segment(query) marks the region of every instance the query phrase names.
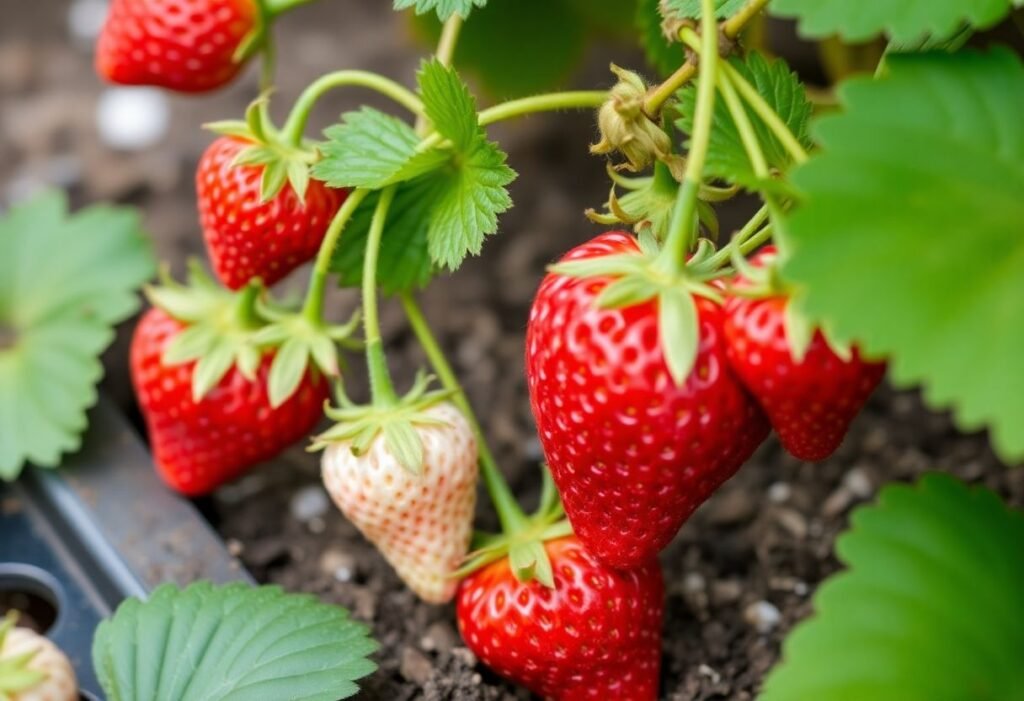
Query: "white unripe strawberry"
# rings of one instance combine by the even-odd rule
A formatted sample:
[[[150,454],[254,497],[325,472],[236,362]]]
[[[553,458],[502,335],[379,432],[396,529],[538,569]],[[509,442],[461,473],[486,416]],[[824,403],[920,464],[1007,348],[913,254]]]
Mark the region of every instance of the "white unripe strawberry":
[[[422,446],[422,459],[419,471],[411,470],[388,444],[385,431],[380,431],[365,449],[353,451],[353,440],[326,442],[322,462],[323,477],[327,490],[339,508],[382,553],[409,587],[426,602],[443,603],[453,599],[457,583],[451,576],[467,553],[471,538],[477,479],[477,445],[472,429],[462,414],[450,402],[441,402],[424,409],[410,423]]]
[[[0,620],[0,699],[7,701],[79,701],[75,674],[69,659],[52,641],[30,629],[14,627],[15,616],[10,615],[5,619]]]

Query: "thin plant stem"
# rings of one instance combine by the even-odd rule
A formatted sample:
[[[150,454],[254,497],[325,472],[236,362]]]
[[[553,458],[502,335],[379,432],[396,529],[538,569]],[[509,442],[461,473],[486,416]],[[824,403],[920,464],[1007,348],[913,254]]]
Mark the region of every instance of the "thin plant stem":
[[[723,23],[722,30],[726,37],[730,39],[735,39],[741,32],[747,23],[751,20],[768,5],[771,0],[749,0],[746,5],[735,14]]]
[[[345,201],[332,220],[326,232],[317,254],[306,295],[302,313],[314,325],[322,323],[323,299],[331,261],[338,241],[347,223],[370,191],[363,189],[357,189],[349,194]]]
[[[451,16],[444,24],[441,36],[435,54],[438,61],[444,66],[448,67],[452,66],[455,51],[464,22],[464,18],[456,13]]]
[[[768,163],[752,123],[732,82],[724,71],[719,71],[717,78],[718,86],[730,114],[736,126],[742,143],[751,162],[755,176],[762,179],[771,178]]]
[[[687,61],[671,76],[649,93],[644,104],[644,112],[651,116],[657,115],[664,103],[678,90],[691,80],[697,73],[697,65],[691,61]]]
[[[367,240],[363,272],[362,295],[367,364],[369,372],[373,405],[386,406],[396,403],[397,397],[387,368],[379,322],[379,311],[377,293],[377,273],[382,236],[388,213],[397,188],[391,186],[382,191],[373,216]]]
[[[499,104],[484,110],[479,115],[479,125],[486,126],[517,117],[537,113],[561,110],[597,108],[604,104],[608,96],[608,91],[568,91],[534,96],[513,100]]]
[[[796,163],[804,163],[809,157],[807,152],[796,137],[771,106],[767,102],[736,68],[727,63],[723,63],[723,69],[737,91],[779,140],[782,145],[790,154]]]
[[[733,248],[737,246],[741,246],[747,241],[768,221],[770,209],[767,205],[763,205],[751,218],[733,237],[727,246],[713,255],[708,263],[710,267],[717,268],[729,262]]]

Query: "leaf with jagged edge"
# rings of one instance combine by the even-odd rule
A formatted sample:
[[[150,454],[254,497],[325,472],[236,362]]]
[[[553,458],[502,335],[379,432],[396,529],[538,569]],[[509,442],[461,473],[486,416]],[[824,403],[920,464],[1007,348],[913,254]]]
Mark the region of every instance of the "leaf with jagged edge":
[[[779,240],[787,257],[781,273],[801,291],[801,310],[814,322],[827,328],[839,342],[856,340],[869,355],[890,357],[890,377],[898,386],[923,385],[929,405],[952,408],[958,424],[967,431],[989,426],[994,447],[1004,460],[1012,462],[1024,456],[1024,365],[1020,362],[1024,340],[1024,132],[1024,63],[1006,49],[982,53],[896,55],[889,57],[890,75],[879,81],[856,79],[841,89],[842,113],[824,118],[815,127],[823,149],[791,177],[804,196],[780,229]]]
[[[675,18],[686,19],[700,19],[702,15],[702,0],[661,0],[665,11]],[[749,0],[713,0],[717,19],[725,19],[734,15],[746,5]]]
[[[322,603],[310,595],[285,594],[278,586],[253,587],[243,582],[217,586],[201,581],[182,589],[170,583],[159,587],[144,602],[132,597],[120,605],[111,618],[99,624],[93,641],[92,658],[97,677],[110,701],[141,699],[149,701],[248,701],[252,699],[290,699],[294,701],[334,701],[352,696],[359,690],[355,682],[373,672],[377,666],[367,657],[380,647],[369,636],[367,627],[350,619],[346,609]]]
[[[0,218],[0,479],[15,479],[27,461],[42,467],[56,467],[63,454],[76,450],[87,423],[86,410],[97,401],[96,385],[104,372],[98,356],[114,338],[113,326],[131,315],[139,307],[138,287],[155,272],[152,254],[136,213],[132,209],[95,206],[69,216],[64,194],[50,191],[15,207]]]
[[[659,0],[639,0],[636,7],[635,22],[640,35],[640,42],[649,63],[663,76],[668,77],[686,61],[686,55],[683,45],[677,42],[670,42],[663,33],[661,24],[662,20],[659,10]]]
[[[489,0],[394,0],[394,10],[402,10],[412,8],[417,15],[434,11],[441,21],[445,21],[453,15],[458,15],[463,18],[467,18],[473,8],[483,8]]]
[[[768,675],[760,701],[1015,701],[1024,695],[1024,665],[1020,664],[1024,641],[1024,548],[1024,514],[1010,509],[990,490],[968,487],[948,475],[932,474],[913,486],[895,484],[882,490],[877,503],[854,511],[851,529],[838,538],[835,550],[847,569],[826,581],[814,597],[815,616],[800,624],[784,641],[782,662]]]

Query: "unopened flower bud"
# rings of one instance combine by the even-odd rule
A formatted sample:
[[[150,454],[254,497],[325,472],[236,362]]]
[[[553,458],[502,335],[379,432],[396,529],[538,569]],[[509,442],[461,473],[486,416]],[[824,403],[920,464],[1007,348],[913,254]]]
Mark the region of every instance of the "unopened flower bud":
[[[601,140],[590,147],[593,154],[607,154],[618,151],[626,158],[627,163],[622,166],[634,172],[648,168],[656,159],[669,157],[671,149],[671,139],[659,126],[646,115],[643,108],[647,93],[647,86],[639,75],[613,65],[612,70],[620,80],[610,92],[608,99],[601,108],[598,116]]]

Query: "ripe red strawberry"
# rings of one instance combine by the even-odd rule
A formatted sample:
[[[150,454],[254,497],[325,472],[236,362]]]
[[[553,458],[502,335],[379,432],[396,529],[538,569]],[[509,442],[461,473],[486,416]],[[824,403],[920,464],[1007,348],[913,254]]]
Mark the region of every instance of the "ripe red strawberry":
[[[259,15],[255,0],[113,0],[97,44],[96,67],[99,74],[111,82],[134,85],[150,85],[191,93],[213,90],[232,80],[244,65],[235,54],[241,45],[258,29]]]
[[[516,579],[506,557],[465,578],[457,594],[457,620],[463,639],[476,656],[498,673],[537,694],[558,701],[578,701],[584,699],[624,699],[639,701],[657,698],[660,663],[664,587],[659,563],[653,561],[636,569],[620,571],[605,566],[589,553],[575,537],[545,543],[553,570],[555,587],[551,590],[535,580],[523,584]]]
[[[784,447],[794,456],[802,460],[817,461],[827,458],[839,447],[853,420],[884,376],[886,364],[865,362],[856,347],[850,348],[849,359],[843,359],[831,348],[820,330],[815,332],[800,362],[794,359],[786,321],[787,297],[778,293],[763,297],[732,296],[727,301],[724,329],[730,365],[765,410]],[[775,256],[774,248],[767,248],[751,261],[756,266],[768,265]],[[741,278],[736,284],[741,287],[746,283]]]
[[[171,365],[166,364],[163,355],[168,344],[186,329],[186,325],[172,318],[162,310],[154,308],[145,313],[136,328],[131,347],[131,374],[137,397],[146,421],[158,470],[168,485],[187,495],[205,494],[240,475],[249,467],[273,457],[308,434],[323,414],[323,404],[329,398],[328,383],[315,371],[307,370],[297,390],[278,408],[272,408],[268,396],[267,380],[274,353],[270,350],[261,357],[254,380],[248,380],[236,366],[229,369],[212,390],[197,402],[193,399],[193,362]]]
[[[347,196],[347,191],[328,187],[318,180],[311,180],[302,201],[288,182],[268,201],[261,201],[262,166],[233,165],[240,152],[251,146],[250,142],[235,137],[219,137],[207,149],[199,163],[196,178],[199,212],[205,240],[214,269],[221,281],[231,289],[238,289],[258,275],[266,285],[272,285],[297,267],[315,256],[332,219]]]
[[[699,345],[694,368],[681,387],[673,382],[661,346],[656,299],[613,310],[596,307],[595,298],[612,280],[607,277],[579,278],[551,272],[544,280],[533,304],[527,334],[527,374],[532,406],[544,451],[575,532],[593,554],[611,566],[628,567],[646,562],[668,543],[691,513],[744,463],[767,435],[768,425],[762,412],[731,372],[726,362],[721,307],[702,297],[696,299],[699,328]],[[568,253],[563,262],[637,252],[636,240],[624,232],[606,233]]]

